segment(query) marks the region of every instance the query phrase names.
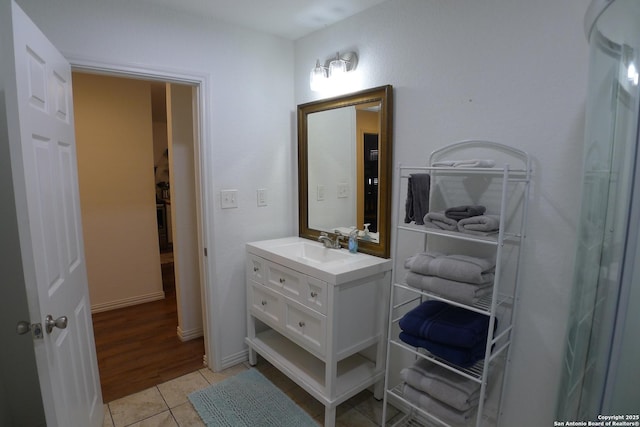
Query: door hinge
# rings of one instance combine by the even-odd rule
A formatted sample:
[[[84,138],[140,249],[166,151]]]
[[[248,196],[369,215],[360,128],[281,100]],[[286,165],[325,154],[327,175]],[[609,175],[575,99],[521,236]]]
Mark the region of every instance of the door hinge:
[[[204,249],[204,256],[206,257],[208,256],[208,252],[206,246]]]
[[[16,331],[19,335],[23,335],[29,332],[31,332],[33,339],[43,339],[43,331],[41,323],[35,323],[31,324],[26,321],[19,321],[17,324]]]

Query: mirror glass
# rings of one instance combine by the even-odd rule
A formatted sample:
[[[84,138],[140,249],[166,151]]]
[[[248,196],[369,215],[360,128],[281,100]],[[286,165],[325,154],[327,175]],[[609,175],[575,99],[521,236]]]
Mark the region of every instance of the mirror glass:
[[[392,86],[384,86],[339,97],[298,105],[299,173],[299,233],[301,237],[316,239],[321,232],[347,235],[355,226],[359,231],[359,251],[378,256],[389,257],[391,176],[391,108]]]

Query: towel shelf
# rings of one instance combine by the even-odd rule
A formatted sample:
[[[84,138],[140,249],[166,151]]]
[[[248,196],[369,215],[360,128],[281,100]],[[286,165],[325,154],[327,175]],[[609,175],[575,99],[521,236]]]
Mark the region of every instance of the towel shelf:
[[[403,393],[403,382],[399,372],[421,359],[443,367],[456,374],[480,384],[480,395],[475,411],[466,425],[485,426],[498,426],[501,413],[501,405],[507,376],[514,322],[517,307],[522,245],[524,241],[531,174],[531,162],[528,154],[520,150],[494,142],[473,140],[455,143],[435,151],[431,155],[427,166],[408,166],[399,164],[396,169],[397,195],[407,194],[409,177],[414,173],[430,173],[429,212],[441,212],[454,206],[481,205],[486,207],[486,215],[499,215],[499,227],[494,234],[478,235],[438,229],[404,222],[406,205],[401,196],[396,208],[396,234],[392,254],[395,264],[393,273],[389,309],[388,335],[382,425],[386,426],[388,406],[392,405],[401,411],[401,415],[393,418],[393,426],[456,426],[437,416]],[[496,330],[487,336],[484,358],[470,367],[463,368],[432,354],[428,350],[411,346],[399,339],[399,322],[407,311],[428,300],[439,300],[489,317],[489,331]],[[435,293],[431,290],[414,288],[405,282],[406,269],[403,262],[410,256],[423,251],[433,251],[445,254],[458,254],[496,260],[492,291],[472,304],[456,299],[460,295]],[[486,168],[431,166],[437,161],[464,159],[490,159],[502,167]],[[425,396],[433,402],[434,396]]]

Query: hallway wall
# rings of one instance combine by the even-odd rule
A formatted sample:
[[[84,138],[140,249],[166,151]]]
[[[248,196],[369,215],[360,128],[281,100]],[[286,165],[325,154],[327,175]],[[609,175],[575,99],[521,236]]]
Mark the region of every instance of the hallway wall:
[[[78,73],[73,73],[74,107],[81,208],[91,305],[94,312],[163,298],[156,214],[150,85],[145,81]]]

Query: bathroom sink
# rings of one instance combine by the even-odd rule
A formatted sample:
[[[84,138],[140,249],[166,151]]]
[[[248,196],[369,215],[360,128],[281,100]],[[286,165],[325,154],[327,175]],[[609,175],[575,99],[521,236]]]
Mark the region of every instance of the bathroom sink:
[[[326,248],[322,243],[312,240],[296,237],[284,238],[247,243],[247,249],[249,253],[253,254],[332,284],[341,284],[377,273],[382,273],[391,269],[391,260],[376,257],[362,253],[351,253],[346,249],[340,249]]]
[[[356,261],[356,255],[350,253],[344,249],[335,249],[327,248],[320,244],[316,244],[309,242],[298,242],[290,244],[285,244],[281,246],[276,246],[272,248],[274,252],[283,256],[296,259],[300,259],[311,262],[321,264],[330,263],[346,263]]]

